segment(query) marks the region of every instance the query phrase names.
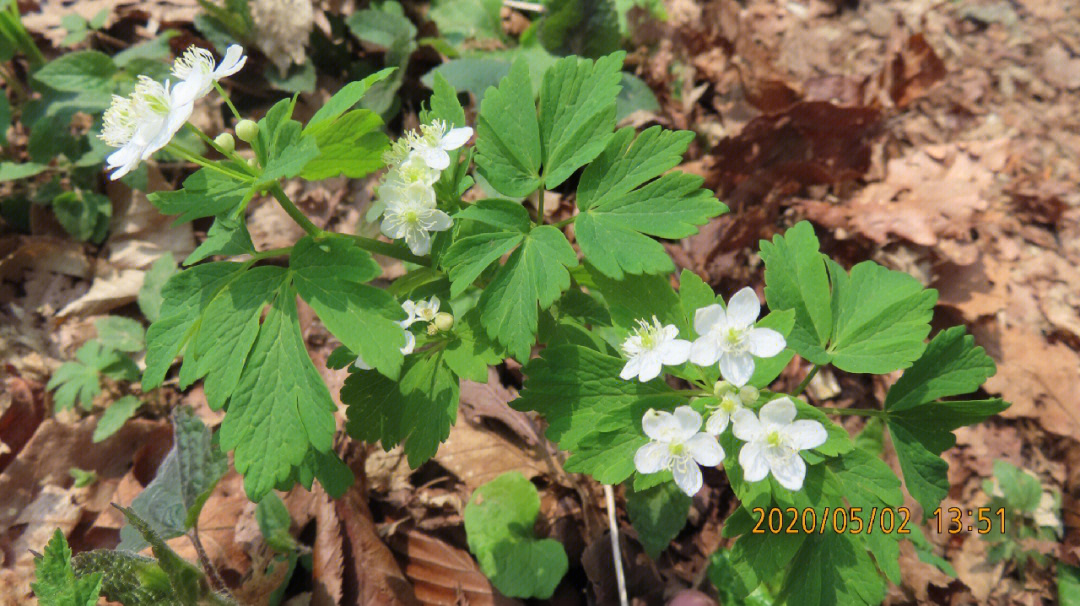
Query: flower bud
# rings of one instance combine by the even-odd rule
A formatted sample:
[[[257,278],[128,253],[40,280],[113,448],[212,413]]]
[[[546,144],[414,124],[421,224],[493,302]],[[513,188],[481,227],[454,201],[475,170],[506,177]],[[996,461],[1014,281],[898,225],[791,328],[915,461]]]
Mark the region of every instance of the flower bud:
[[[741,401],[746,405],[752,404],[754,402],[759,398],[760,393],[758,389],[750,385],[745,385],[739,389],[738,395]]]
[[[229,153],[235,150],[235,139],[230,133],[220,133],[214,140],[215,145],[225,153]]]
[[[252,157],[247,160],[247,163],[250,167],[254,168],[258,168],[258,163],[256,159],[257,158]]]
[[[455,319],[452,314],[445,312],[440,312],[436,314],[433,322],[438,331],[445,332],[451,330],[454,325]]]
[[[725,380],[718,380],[714,386],[714,395],[718,398],[722,398],[727,394],[735,392],[736,388],[732,384]]]
[[[235,130],[237,137],[241,140],[250,143],[257,137],[259,130],[258,124],[252,120],[244,119],[237,123]]]

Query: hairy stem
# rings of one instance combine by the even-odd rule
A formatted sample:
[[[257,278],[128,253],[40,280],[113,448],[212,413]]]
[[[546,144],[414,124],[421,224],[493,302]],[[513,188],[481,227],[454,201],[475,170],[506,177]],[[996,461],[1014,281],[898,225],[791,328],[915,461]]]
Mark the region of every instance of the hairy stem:
[[[164,147],[164,149],[185,160],[240,181],[253,181],[252,177],[228,169],[215,162],[209,160],[191,152],[171,142]]]
[[[284,191],[279,183],[275,182],[270,185],[270,192],[290,217],[296,222],[310,235],[314,237],[319,237],[327,234],[323,230],[315,225],[291,200]]]
[[[371,238],[363,236],[350,234],[343,234],[353,240],[358,247],[373,253],[390,257],[416,264],[426,266],[431,263],[427,260],[413,254],[405,247],[398,244],[384,242]]]
[[[608,516],[613,558],[621,606],[629,606],[627,593],[625,576],[623,568],[621,551],[616,516],[615,503],[613,489],[611,485],[604,484],[603,488]]]
[[[228,586],[210,560],[203,546],[199,537],[197,520],[189,537],[195,549],[200,562],[215,586],[215,589],[225,592],[231,599],[231,594],[228,593]]]
[[[277,256],[282,256],[289,255],[292,250],[292,246],[285,247],[256,252],[253,256],[253,260],[260,260]]]
[[[855,409],[847,408],[825,407],[823,406],[818,408],[827,414],[840,415],[850,415],[872,417],[886,417],[886,412],[882,410],[870,409]]]
[[[818,373],[820,369],[819,365],[815,364],[811,370],[798,386],[792,395],[797,396],[801,394],[806,388],[809,384],[813,377]]]

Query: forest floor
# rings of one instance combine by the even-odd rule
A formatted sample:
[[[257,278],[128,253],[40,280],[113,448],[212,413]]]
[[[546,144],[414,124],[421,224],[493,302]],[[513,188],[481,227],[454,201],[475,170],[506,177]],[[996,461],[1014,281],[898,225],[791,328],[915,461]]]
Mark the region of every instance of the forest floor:
[[[984,391],[1013,403],[1001,416],[957,432],[957,446],[945,452],[952,487],[941,507],[983,505],[994,460],[1005,460],[1038,476],[1045,490],[1061,493],[1062,541],[1032,543],[1029,548],[1075,566],[1080,556],[1080,89],[1080,3],[1042,0],[713,1],[669,0],[667,22],[640,21],[633,29],[627,62],[657,95],[661,110],[631,114],[626,123],[694,130],[700,135],[681,169],[700,174],[731,210],[685,241],[667,245],[678,265],[696,272],[726,297],[744,285],[763,283],[756,243],[805,218],[817,225],[824,251],[848,265],[868,258],[911,274],[938,292],[938,327],[963,323],[998,364]],[[166,410],[187,403],[211,426],[222,417],[207,407],[201,388],[164,390],[112,439],[93,444],[96,416],[70,411],[55,416],[45,385],[53,371],[95,332],[93,321],[104,313],[138,315],[134,300],[148,266],[165,250],[182,259],[204,236],[205,224],[172,226],[140,193],[115,183],[107,189],[114,207],[110,236],[102,246],[79,245],[44,216],[29,234],[0,231],[0,604],[28,604],[33,555],[59,526],[75,550],[115,546],[122,520],[108,503],[128,504],[152,478],[172,439]],[[464,382],[459,422],[433,460],[412,471],[400,451],[340,441],[360,480],[341,500],[298,488],[284,497],[297,538],[312,551],[313,573],[290,583],[291,604],[514,603],[494,592],[467,550],[461,513],[473,489],[507,470],[519,470],[541,489],[540,533],[564,544],[572,566],[550,604],[618,603],[600,486],[540,456],[547,446],[536,420],[505,405],[520,388],[521,372],[510,364],[484,384]],[[958,573],[953,579],[903,550],[903,584],[890,587],[887,603],[1036,605],[1057,601],[1054,566],[987,562],[987,542],[974,533],[940,534],[930,520],[923,530]],[[707,588],[708,556],[725,543],[719,532],[735,501],[720,471],[706,471],[706,487],[693,501],[689,523],[655,563],[643,553],[624,514],[620,512],[631,592],[647,604],[660,603],[682,588]],[[238,475],[231,471],[212,494],[199,520],[207,553],[239,599],[258,605],[281,583],[280,573],[264,574],[270,557]],[[26,17],[31,32],[55,43],[61,14],[109,9],[109,28],[138,38],[140,29],[116,24],[189,21],[199,12],[194,0],[41,2],[41,12]],[[292,191],[319,226],[348,232],[360,226],[374,180],[335,179]],[[891,380],[825,371],[809,385],[811,401],[878,407]],[[286,246],[303,234],[276,205],[253,202],[252,236],[258,249]],[[337,342],[302,308],[301,320],[312,356],[335,396],[345,377],[323,364]],[[301,112],[337,88],[341,83],[320,80],[317,93],[301,98]],[[76,488],[68,471],[72,466],[97,472],[95,484]],[[810,366],[795,363],[779,381],[793,389]],[[547,205],[558,213],[571,213],[572,200],[558,199]],[[416,107],[406,104],[399,127],[414,125]],[[195,551],[183,537],[171,543],[192,561]],[[152,169],[160,189],[178,185]],[[855,433],[864,421],[847,416],[844,423]],[[503,21],[508,28],[527,17],[517,12]],[[207,110],[198,118],[212,124],[218,114]],[[886,440],[885,458],[899,468]],[[389,277],[401,268],[387,261]]]

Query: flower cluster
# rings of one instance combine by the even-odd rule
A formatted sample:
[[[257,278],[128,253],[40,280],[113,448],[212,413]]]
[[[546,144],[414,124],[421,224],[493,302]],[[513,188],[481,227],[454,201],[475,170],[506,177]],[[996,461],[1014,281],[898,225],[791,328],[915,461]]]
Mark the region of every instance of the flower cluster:
[[[418,322],[427,323],[428,327],[427,332],[431,334],[441,329],[439,326],[443,316],[449,315],[439,312],[441,302],[437,296],[433,296],[428,300],[415,302],[407,299],[402,305],[402,309],[408,314],[406,318],[398,323],[405,335],[405,344],[400,350],[402,354],[407,355],[413,353],[416,345],[416,336],[409,330],[412,325]],[[373,367],[366,363],[362,356],[358,356],[353,364],[359,369],[370,371]]]
[[[127,174],[154,153],[169,143],[175,134],[191,116],[194,102],[208,93],[216,81],[233,74],[243,67],[247,59],[239,45],[231,45],[220,64],[216,64],[210,51],[192,46],[175,61],[172,73],[177,79],[175,86],[169,81],[160,83],[146,76],[141,76],[132,94],[127,97],[114,96],[111,106],[104,114],[101,139],[111,146],[120,148],[107,157],[107,170],[113,170],[110,177],[113,181]]]
[[[431,232],[445,231],[451,227],[453,221],[446,213],[436,208],[436,196],[433,186],[450,163],[449,151],[459,149],[473,136],[471,127],[449,128],[445,121],[438,120],[420,127],[420,132],[410,132],[396,142],[384,159],[390,168],[376,192],[376,201],[368,218],[374,220],[382,215],[381,232],[391,239],[404,239],[414,255],[427,255],[431,247]]]
[[[675,366],[689,362],[702,366],[718,365],[723,381],[718,381],[713,390],[719,404],[712,406],[703,432],[701,415],[688,406],[680,406],[672,413],[650,410],[643,417],[642,428],[651,441],[636,451],[634,462],[639,473],[649,474],[670,470],[678,487],[691,497],[701,488],[703,480],[699,466],[717,466],[726,455],[717,440],[730,424],[735,437],[745,442],[739,453],[739,463],[743,468],[745,481],[757,482],[772,474],[780,485],[791,490],[800,490],[807,470],[799,452],[822,445],[827,437],[823,424],[812,420],[795,420],[797,406],[786,396],[766,403],[757,415],[749,407],[761,397],[756,388],[747,384],[754,372],[754,357],[777,356],[787,346],[784,337],[775,330],[755,326],[761,305],[752,289],[743,288],[730,299],[726,308],[715,303],[697,310],[693,326],[699,337],[692,342],[678,338],[678,329],[673,325],[664,326],[655,316],[649,321],[639,320],[637,329],[621,344],[628,361],[619,376],[625,380],[637,377],[641,381],[649,381],[659,376],[664,365]]]

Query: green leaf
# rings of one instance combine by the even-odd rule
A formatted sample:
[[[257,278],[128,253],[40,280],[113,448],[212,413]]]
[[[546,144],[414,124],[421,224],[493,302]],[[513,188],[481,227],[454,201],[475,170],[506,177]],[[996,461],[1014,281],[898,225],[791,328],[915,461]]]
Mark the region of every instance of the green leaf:
[[[539,122],[542,144],[545,187],[552,190],[570,177],[577,169],[596,158],[611,139],[615,125],[616,98],[619,91],[620,70],[625,53],[619,52],[595,61],[572,56],[561,59],[545,72],[539,96]]]
[[[1080,568],[1068,565],[1062,562],[1057,562],[1057,593],[1060,606],[1080,606]]]
[[[226,214],[236,209],[251,192],[250,183],[236,180],[206,168],[202,168],[191,175],[183,183],[183,189],[175,191],[161,191],[148,194],[148,200],[165,215],[178,215],[176,222],[181,223],[204,217]]]
[[[697,226],[728,210],[709,191],[701,188],[703,180],[698,176],[681,173],[672,173],[656,178],[677,164],[692,137],[690,132],[663,131],[659,126],[644,130],[635,140],[631,128],[619,130],[600,156],[585,169],[578,187],[579,214],[575,222],[575,233],[586,259],[604,274],[620,280],[625,273],[666,273],[674,270],[674,265],[662,245],[647,236],[680,239],[697,232]]]
[[[121,428],[127,420],[131,418],[142,404],[141,400],[132,395],[126,395],[110,404],[98,421],[92,437],[94,444],[105,440]]]
[[[24,162],[20,163],[12,162],[0,162],[0,182],[16,180],[32,177],[43,172],[49,168],[47,164],[31,162]]]
[[[44,554],[34,559],[36,581],[31,586],[39,604],[43,606],[93,606],[97,604],[102,585],[102,575],[98,573],[76,577],[71,562],[71,551],[61,530],[57,529],[44,550]]]
[[[246,493],[253,500],[259,500],[271,489],[291,475],[292,468],[301,464],[310,449],[325,453],[330,453],[335,426],[333,415],[335,406],[324,383],[309,357],[300,331],[295,300],[296,292],[288,283],[280,286],[263,322],[230,401],[229,410],[220,428],[221,448],[234,450],[234,466],[244,476]]]
[[[291,178],[301,174],[309,163],[320,157],[320,150],[314,136],[304,136],[285,146],[280,151],[270,155],[261,177],[262,181],[275,181],[282,178]],[[331,153],[337,152],[344,155],[343,162],[348,162],[348,170],[366,170],[365,164],[366,160],[361,153],[359,161],[355,156],[345,154],[343,146],[348,145],[350,141],[343,141],[330,137]],[[295,126],[294,131],[299,131],[299,123],[291,120],[289,124]],[[332,168],[324,164],[319,166],[324,173]],[[361,145],[360,141],[351,141],[356,145]],[[373,141],[367,140],[363,144],[368,144]]]
[[[118,316],[107,316],[94,321],[98,336],[97,340],[106,348],[126,352],[137,352],[143,350],[145,346],[145,329],[141,323],[129,318]]]
[[[80,51],[63,55],[46,64],[33,75],[36,80],[58,91],[81,93],[90,90],[112,92],[112,80],[117,71],[117,67],[109,56],[97,51]]]
[[[462,127],[467,126],[464,110],[459,101],[454,87],[441,74],[436,71],[433,75],[431,86],[433,94],[430,100],[432,118],[445,121],[451,127]]]
[[[435,22],[441,35],[456,44],[469,40],[500,40],[506,38],[502,30],[500,11],[502,4],[499,0],[440,0],[432,4],[428,17]]]
[[[73,467],[69,469],[69,475],[71,475],[74,481],[73,485],[77,488],[89,486],[97,482],[98,476],[96,472],[92,470],[88,471]]]
[[[545,48],[554,54],[575,54],[590,57],[599,57],[616,50],[620,42],[618,17],[613,0],[550,0],[545,3],[546,9],[539,26],[538,37]]]
[[[372,9],[368,9],[355,12],[347,18],[346,23],[354,35],[362,41],[389,49],[401,45],[403,41],[412,41],[416,36],[417,30],[410,20],[398,11]]]
[[[168,576],[154,560],[125,551],[100,549],[77,554],[72,559],[72,566],[79,577],[97,574],[102,576],[101,594],[108,600],[130,606],[186,606],[176,598],[170,585]]]
[[[172,253],[167,251],[155,260],[149,271],[146,272],[143,283],[139,291],[137,301],[140,310],[147,319],[153,322],[158,319],[163,302],[161,293],[164,286],[169,279],[179,271]]]
[[[195,606],[211,592],[204,574],[199,568],[183,559],[173,551],[157,533],[131,508],[117,507],[124,515],[128,523],[138,531],[150,545],[158,565],[168,581],[173,597],[181,604]]]
[[[0,145],[7,145],[7,140],[6,133],[11,124],[12,116],[12,108],[6,96],[0,96]]]
[[[930,330],[929,324],[937,297],[936,290],[925,290],[916,279],[907,274],[887,269],[871,261],[860,263],[852,268],[850,277],[837,265],[830,261],[828,265],[833,284],[834,329],[829,349],[832,364],[848,372],[882,374],[905,368],[921,355],[925,347],[924,340]]]
[[[499,348],[487,338],[480,323],[479,316],[475,308],[456,320],[453,330],[453,339],[446,347],[444,356],[447,366],[460,377],[480,383],[486,383],[488,379],[488,367],[501,363],[504,357]]]
[[[214,222],[209,229],[206,238],[183,262],[185,266],[192,265],[209,257],[215,255],[231,256],[245,254],[252,254],[256,252],[245,222],[238,219],[234,219],[227,215],[222,215],[215,218]]]
[[[481,103],[487,90],[498,85],[501,80],[508,74],[511,65],[509,61],[483,56],[470,56],[448,60],[438,65],[421,78],[421,82],[430,88],[434,88],[434,82],[436,75],[443,77],[456,90],[470,93],[475,99],[477,103]]]
[[[390,377],[397,377],[403,360],[400,349],[404,344],[405,337],[396,322],[404,316],[399,303],[383,290],[362,284],[380,275],[381,269],[368,253],[358,248],[345,238],[337,237],[317,241],[309,236],[302,239],[294,246],[290,259],[290,267],[297,291],[313,308],[330,331],[349,349],[360,354],[366,362]]]
[[[541,184],[540,169],[543,156],[539,128],[527,63],[518,59],[498,87],[489,88],[485,94],[477,117],[476,162],[479,172],[498,192],[511,197],[522,197],[536,190]]]
[[[330,122],[336,119],[359,102],[368,91],[372,85],[385,79],[395,72],[397,68],[389,66],[358,81],[351,82],[340,89],[312,116],[303,132],[307,135],[312,128],[324,122]]]
[[[666,482],[642,491],[630,489],[627,493],[626,509],[632,524],[647,554],[655,560],[685,525],[692,499],[684,494],[673,482]]]
[[[993,466],[993,476],[997,481],[1006,502],[1012,509],[1027,514],[1032,514],[1038,509],[1043,492],[1042,487],[1037,477],[1003,460],[995,460]]]
[[[455,219],[467,219],[505,231],[528,234],[531,223],[528,212],[523,205],[509,200],[499,199],[485,199],[470,205],[455,215]]]
[[[275,493],[271,492],[260,500],[255,511],[255,517],[263,537],[267,544],[276,551],[286,553],[295,551],[298,545],[296,540],[292,536],[290,532],[292,520],[288,510],[282,501]]]
[[[205,502],[222,476],[228,471],[228,460],[214,442],[210,431],[188,406],[180,406],[172,413],[174,445],[160,466],[154,479],[132,502],[131,509],[162,538],[168,539],[182,535],[193,527]],[[121,548],[138,552],[149,544],[136,527],[129,525],[121,529]]]
[[[577,257],[561,231],[554,227],[545,225],[532,229],[521,244],[510,256],[481,295],[478,304],[481,311],[481,321],[488,335],[503,345],[519,360],[527,360],[536,335],[538,318],[537,304],[542,309],[549,308],[570,285],[570,277],[566,268],[577,265]]]
[[[782,603],[796,606],[880,604],[885,596],[887,586],[878,573],[870,554],[864,549],[855,535],[827,532],[807,536],[797,553],[786,565],[789,571],[777,599]]]
[[[57,219],[68,233],[77,240],[101,243],[108,234],[109,220],[112,215],[112,205],[108,198],[102,195],[87,191],[69,191],[61,194],[53,199],[52,207]]]
[[[551,539],[537,539],[533,531],[536,517],[539,513],[540,501],[535,487],[519,472],[508,472],[479,488],[471,497],[463,516],[470,551],[476,556],[484,573],[501,593],[509,597],[546,599],[550,597],[568,569],[568,562],[565,550],[559,542]]]
[[[517,247],[524,238],[523,234],[507,231],[494,231],[466,237],[455,241],[446,251],[439,261],[449,269],[448,274],[452,282],[450,294],[454,298],[463,293],[482,273],[489,266]]]
[[[634,472],[633,452],[648,441],[641,428],[642,415],[650,408],[669,410],[686,401],[659,379],[644,383],[619,379],[625,360],[577,345],[561,345],[547,348],[522,369],[527,378],[520,398],[510,404],[518,410],[533,410],[544,416],[548,423],[546,435],[571,455],[566,464],[567,469],[589,473],[602,483],[613,484],[622,482]]]
[[[407,359],[400,382],[396,382],[374,372],[362,371],[350,375],[341,391],[342,402],[348,405],[346,430],[353,438],[370,443],[380,442],[386,451],[401,442],[411,467],[416,468],[435,454],[440,443],[446,439],[455,420],[459,399],[459,381],[444,361],[442,352],[429,356],[415,354]]]
[[[310,93],[315,90],[316,80],[316,68],[309,58],[304,63],[298,64],[292,63],[283,74],[274,65],[266,65],[263,74],[270,85],[276,89],[292,93]]]
[[[47,383],[46,390],[55,390],[54,399],[56,411],[71,408],[77,401],[84,409],[90,409],[94,398],[101,392],[99,378],[100,374],[106,374],[119,380],[133,380],[137,375],[137,369],[129,358],[114,350],[105,348],[96,339],[85,343],[76,353],[76,359],[60,366]]]
[[[582,284],[601,294],[610,309],[612,320],[616,327],[628,332],[634,328],[638,319],[648,319],[655,315],[664,324],[675,324],[679,329],[682,338],[691,338],[692,324],[682,312],[682,302],[672,287],[668,277],[661,275],[624,275],[622,279],[612,279],[586,262],[587,277],[591,284]],[[584,278],[576,275],[575,279],[581,282]]]
[[[622,72],[620,84],[621,89],[616,101],[616,122],[620,122],[632,113],[640,111],[651,112],[656,112],[660,110],[660,105],[655,95],[649,86],[639,78],[627,72]]]
[[[954,430],[962,426],[975,424],[1007,408],[1008,404],[1000,400],[966,401],[934,401],[938,398],[961,395],[976,390],[995,370],[995,365],[982,348],[974,346],[974,338],[966,334],[962,325],[939,332],[925,348],[923,355],[910,366],[888,392],[885,399],[886,420],[908,490],[923,507],[924,515],[934,510],[948,492],[950,486],[947,475],[948,464],[937,455],[955,444]]]
[[[390,144],[386,135],[379,130],[383,123],[379,115],[369,110],[353,110],[333,120],[325,120],[313,126],[309,125],[304,132],[315,139],[319,155],[305,165],[302,174],[303,178],[314,181],[342,175],[351,178],[361,178],[383,166],[382,156]]]
[[[762,240],[760,244],[760,253],[765,265],[765,297],[770,309],[775,310],[791,309],[795,311],[795,324],[788,338],[788,346],[803,357],[816,364],[828,363],[831,358],[824,348],[832,334],[833,320],[831,309],[831,294],[825,264],[819,251],[819,243],[809,222],[803,221],[788,229],[785,234],[775,236],[771,242]]]

